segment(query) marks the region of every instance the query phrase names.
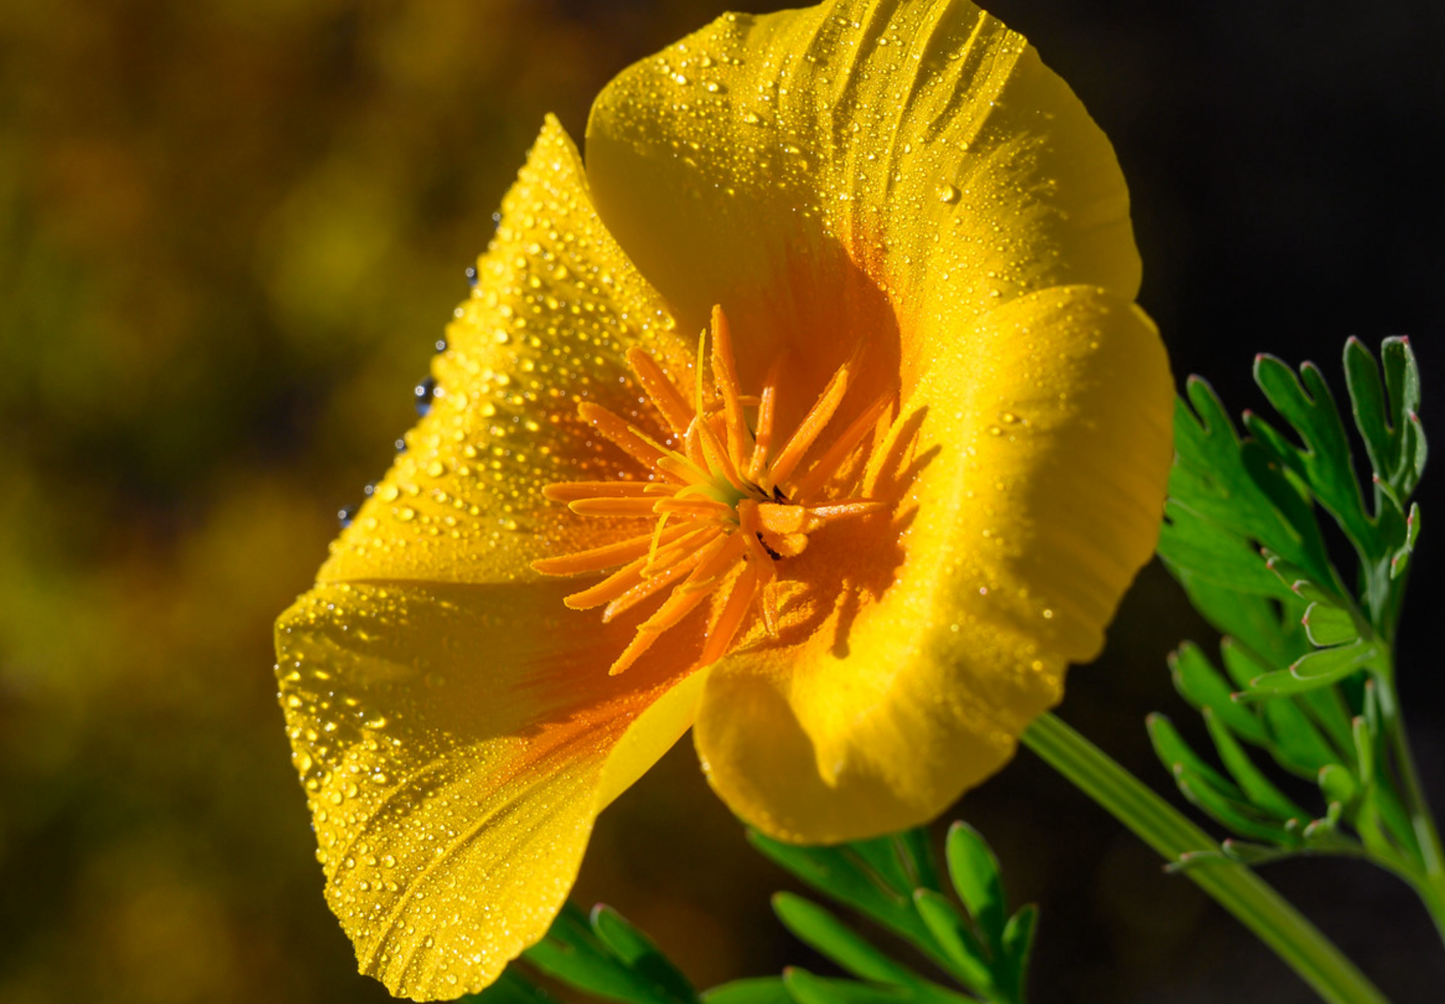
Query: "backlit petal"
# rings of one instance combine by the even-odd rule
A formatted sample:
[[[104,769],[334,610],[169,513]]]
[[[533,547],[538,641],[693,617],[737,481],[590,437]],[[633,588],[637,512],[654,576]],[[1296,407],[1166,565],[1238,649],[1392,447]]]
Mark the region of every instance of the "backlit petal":
[[[694,735],[711,782],[733,810],[774,837],[826,843],[871,836],[928,820],[1008,760],[1021,729],[1060,698],[1066,665],[1096,656],[1117,601],[1154,546],[1171,452],[1172,383],[1158,334],[1136,307],[1094,287],[1068,287],[1017,298],[949,339],[938,331],[918,333],[942,346],[901,414],[910,448],[898,452],[905,498],[886,529],[875,522],[866,536],[844,523],[812,535],[809,550],[783,567],[794,582],[821,585],[814,596],[800,589],[778,645],[758,636],[712,669]]]
[[[327,878],[328,900],[355,944],[361,968],[400,994],[422,999],[454,997],[490,984],[509,960],[543,935],[574,880],[593,820],[601,809],[661,756],[691,724],[702,678],[688,679],[700,656],[703,611],[655,644],[623,677],[609,677],[607,668],[632,639],[638,616],[607,623],[568,611],[562,598],[590,581],[544,578],[530,562],[651,530],[652,520],[609,519],[607,540],[540,490],[548,482],[611,479],[637,466],[577,415],[579,401],[594,401],[659,439],[665,432],[637,405],[641,395],[623,356],[640,345],[678,374],[688,373],[691,349],[676,338],[662,303],[595,218],[575,147],[550,119],[504,205],[497,236],[479,263],[477,288],[448,329],[449,348],[434,363],[437,392],[432,409],[407,436],[407,448],[339,539],[314,588],[277,623],[278,671],[296,764],[306,785]]]
[[[591,526],[542,496],[542,486],[553,482],[625,478],[636,465],[577,416],[578,401],[593,401],[663,439],[624,358],[627,348],[640,345],[679,374],[690,373],[695,340],[679,338],[660,298],[633,267],[594,213],[576,149],[555,119],[549,119],[503,206],[498,230],[478,265],[478,283],[447,330],[448,349],[433,361],[436,395],[430,411],[406,436],[407,450],[400,455],[334,547],[320,581],[416,579],[441,582],[496,582],[536,580],[531,561],[589,547]],[[632,533],[648,532],[650,521],[636,520]]]
[[[1140,280],[1124,182],[1108,141],[1064,83],[1044,66],[1026,41],[968,2],[907,3],[900,0],[839,0],[816,7],[757,17],[730,14],[614,79],[594,104],[587,140],[587,170],[603,220],[690,330],[699,326],[714,303],[722,303],[733,323],[740,361],[792,348],[805,360],[814,349],[815,327],[841,296],[863,299],[854,271],[884,293],[896,313],[932,313],[947,303],[972,316],[1033,290],[1066,284],[1097,284],[1131,300]],[[927,359],[919,345],[902,344],[900,361],[905,392]],[[850,345],[864,328],[886,336],[888,325],[867,313],[832,337]],[[762,374],[742,364],[744,386],[756,385]]]
[[[573,615],[561,605],[566,582],[511,584],[331,584],[319,586],[290,609],[277,624],[278,670],[295,765],[308,792],[330,904],[355,946],[360,967],[397,994],[423,1000],[455,997],[490,984],[509,960],[543,935],[572,887],[596,813],[665,751],[691,724],[697,682],[678,684],[698,654],[681,633],[666,637],[624,677],[608,677],[607,666],[631,637],[631,629]]]

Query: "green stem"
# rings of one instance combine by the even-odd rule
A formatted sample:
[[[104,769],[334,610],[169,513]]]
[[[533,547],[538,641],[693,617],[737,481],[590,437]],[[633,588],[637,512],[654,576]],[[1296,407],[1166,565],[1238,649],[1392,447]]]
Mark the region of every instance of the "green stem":
[[[1275,951],[1304,980],[1329,1004],[1388,1004],[1387,999],[1321,932],[1249,869],[1222,857],[1222,850],[1212,838],[1076,731],[1051,714],[1044,714],[1024,732],[1021,741],[1170,862],[1201,852],[1220,857],[1195,861],[1184,873]]]
[[[1379,688],[1381,715],[1393,756],[1395,770],[1402,785],[1406,811],[1419,847],[1423,873],[1413,883],[1441,935],[1445,939],[1445,852],[1418,775],[1392,679],[1376,677],[1375,683]]]

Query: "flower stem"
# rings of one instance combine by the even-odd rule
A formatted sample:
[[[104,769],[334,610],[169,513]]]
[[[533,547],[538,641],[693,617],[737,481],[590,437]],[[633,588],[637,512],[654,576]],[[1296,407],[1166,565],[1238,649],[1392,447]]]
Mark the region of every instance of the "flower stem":
[[[1441,935],[1445,939],[1445,851],[1419,779],[1392,678],[1376,678],[1386,740],[1390,745],[1405,807],[1420,849],[1420,861],[1424,873],[1417,872],[1413,883]]]
[[[1387,999],[1321,932],[1248,868],[1225,857],[1215,841],[1088,740],[1050,713],[1035,720],[1021,736],[1023,743],[1170,862],[1204,853],[1210,857],[1193,860],[1184,873],[1275,951],[1303,979],[1329,1004],[1388,1004]]]

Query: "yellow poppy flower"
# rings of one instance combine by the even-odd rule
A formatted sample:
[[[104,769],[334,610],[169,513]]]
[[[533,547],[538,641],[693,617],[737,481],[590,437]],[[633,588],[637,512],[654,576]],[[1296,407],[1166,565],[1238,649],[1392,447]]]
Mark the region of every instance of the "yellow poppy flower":
[[[595,816],[691,727],[709,783],[742,819],[779,839],[820,843],[866,837],[925,821],[1007,761],[1028,722],[1060,699],[1065,665],[1093,657],[1122,592],[1153,549],[1170,455],[1171,378],[1156,330],[1132,302],[1140,278],[1123,181],[1108,141],[1022,38],[963,0],[839,0],[759,18],[731,14],[616,78],[594,103],[585,166],[559,124],[549,119],[504,204],[500,224],[434,366],[435,400],[392,467],[335,545],[315,585],[277,623],[278,673],[296,763],[310,800],[330,904],[355,943],[362,970],[414,999],[450,997],[482,987],[546,930],[573,883]]]

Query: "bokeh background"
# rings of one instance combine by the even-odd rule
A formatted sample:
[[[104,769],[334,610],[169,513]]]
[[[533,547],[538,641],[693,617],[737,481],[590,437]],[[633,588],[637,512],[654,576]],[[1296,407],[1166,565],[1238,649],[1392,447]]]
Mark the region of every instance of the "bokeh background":
[[[382,989],[354,973],[349,946],[324,907],[302,795],[289,764],[271,669],[270,622],[310,581],[343,506],[384,469],[411,416],[411,391],[491,229],[491,215],[547,110],[580,136],[591,97],[612,74],[724,10],[715,0],[8,0],[0,5],[0,1000],[7,1002],[380,1002]],[[1410,333],[1426,367],[1426,424],[1445,442],[1437,399],[1445,386],[1445,266],[1439,152],[1445,139],[1445,8],[1431,0],[1167,4],[1153,0],[996,0],[992,9],[1037,45],[1112,136],[1131,186],[1147,278],[1141,300],[1161,325],[1179,373],[1206,373],[1236,409],[1260,403],[1247,378],[1256,350],[1336,365],[1344,337]],[[995,843],[1015,895],[1043,903],[1035,1000],[1077,1002],[1308,1001],[1308,992],[1228,918],[1027,754],[957,808]],[[578,889],[582,900],[606,899],[652,932],[701,985],[816,961],[780,931],[765,903],[784,878],[745,848],[738,827],[708,792],[686,743],[602,818]],[[1062,714],[1160,787],[1168,781],[1147,751],[1142,714],[1178,708],[1163,657],[1183,637],[1210,638],[1156,566],[1129,597],[1101,663],[1076,672]],[[1403,1004],[1438,1001],[1445,957],[1423,913],[1397,883],[1360,865],[1302,861],[1269,872]],[[1445,734],[1431,586],[1439,590],[1438,467],[1426,477],[1426,527],[1406,629],[1403,686],[1427,783],[1445,808]]]

